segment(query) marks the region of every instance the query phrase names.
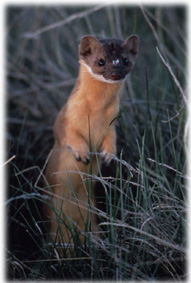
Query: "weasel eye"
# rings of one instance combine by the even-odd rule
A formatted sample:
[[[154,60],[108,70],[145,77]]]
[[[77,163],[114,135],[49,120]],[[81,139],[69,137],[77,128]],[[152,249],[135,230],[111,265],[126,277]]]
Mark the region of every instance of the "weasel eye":
[[[98,66],[104,66],[105,65],[105,61],[102,59],[101,58],[98,62]]]
[[[123,61],[124,65],[128,65],[129,61],[128,58],[123,58]]]

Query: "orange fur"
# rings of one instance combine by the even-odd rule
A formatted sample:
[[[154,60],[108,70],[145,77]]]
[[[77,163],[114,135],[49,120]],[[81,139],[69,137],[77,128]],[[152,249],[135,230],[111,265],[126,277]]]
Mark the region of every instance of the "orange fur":
[[[96,152],[101,153],[110,160],[111,158],[110,154],[116,154],[116,135],[114,123],[109,124],[117,115],[119,108],[119,97],[118,93],[122,82],[113,84],[100,81],[91,76],[88,71],[82,60],[80,60],[80,68],[79,77],[76,85],[66,104],[61,110],[56,120],[54,127],[55,144],[46,170],[46,178],[51,188],[52,198],[61,214],[61,219],[65,216],[70,217],[70,222],[74,221],[78,226],[78,230],[84,231],[85,226],[82,218],[87,219],[88,197],[85,179],[90,172],[96,175],[98,174],[97,162],[95,156],[92,158],[92,162],[87,163],[90,152]],[[50,207],[46,206],[44,212],[49,222],[49,229],[54,238],[59,226],[56,220],[56,215]],[[60,226],[66,242],[70,241],[71,233],[67,234],[67,230],[65,226],[61,224]],[[93,214],[93,227],[96,231],[96,218]],[[92,188],[92,201],[94,204],[93,191],[93,185]],[[71,183],[73,188],[74,191],[71,191]],[[78,158],[82,161],[77,161]]]

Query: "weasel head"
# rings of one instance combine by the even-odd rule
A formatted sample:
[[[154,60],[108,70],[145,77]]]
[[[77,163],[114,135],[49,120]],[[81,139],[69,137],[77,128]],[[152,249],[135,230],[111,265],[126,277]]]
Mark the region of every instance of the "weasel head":
[[[79,52],[80,62],[84,64],[87,68],[90,74],[97,79],[103,81],[110,83],[118,83],[125,79],[126,76],[133,68],[138,51],[139,39],[137,35],[130,35],[125,41],[118,39],[103,39],[99,40],[92,36],[85,36],[83,37],[79,46]]]

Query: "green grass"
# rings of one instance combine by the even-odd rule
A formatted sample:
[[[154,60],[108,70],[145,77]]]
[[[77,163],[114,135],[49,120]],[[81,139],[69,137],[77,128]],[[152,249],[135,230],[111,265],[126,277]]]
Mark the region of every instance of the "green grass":
[[[182,6],[172,7],[105,6],[99,8],[92,6],[14,7],[9,6],[7,10],[7,122],[7,159],[15,155],[14,159],[8,163],[7,188],[7,247],[6,270],[7,277],[11,279],[49,280],[53,279],[78,280],[170,280],[181,281],[186,278],[186,227],[187,223],[186,212],[186,184],[188,179],[184,149],[184,129],[186,117],[186,110],[184,92],[186,81],[186,7]],[[89,203],[89,216],[86,227],[84,243],[80,242],[78,233],[73,230],[74,247],[60,248],[55,243],[49,244],[46,227],[42,217],[42,204],[48,201],[42,194],[44,189],[43,180],[43,172],[47,158],[53,144],[53,125],[56,115],[67,99],[76,81],[78,69],[78,45],[81,37],[86,34],[104,37],[117,37],[124,38],[133,33],[137,33],[140,38],[140,50],[133,72],[128,78],[121,92],[121,107],[117,123],[117,155],[109,167],[102,167],[99,176],[87,175],[87,191],[91,192],[92,184],[96,181],[96,196],[98,204],[96,209]],[[103,234],[102,238],[89,233],[92,213],[96,213],[99,219],[99,227]],[[57,220],[68,225],[68,230],[72,229],[71,225],[60,211],[56,211]],[[56,209],[51,202],[52,209]]]

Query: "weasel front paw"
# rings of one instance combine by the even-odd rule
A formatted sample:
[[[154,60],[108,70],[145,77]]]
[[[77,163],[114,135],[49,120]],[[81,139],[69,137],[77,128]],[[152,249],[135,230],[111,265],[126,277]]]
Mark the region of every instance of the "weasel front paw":
[[[76,151],[74,152],[73,150],[74,157],[75,157],[77,161],[81,161],[83,163],[87,165],[87,163],[88,165],[90,161],[90,157],[89,153],[87,153]]]
[[[83,163],[87,165],[88,163],[89,165],[90,159],[90,154],[87,152],[76,150],[69,145],[67,145],[67,148],[71,150],[72,150],[72,152],[74,156],[77,161],[81,161]]]
[[[104,164],[109,165],[111,161],[113,158],[112,154],[113,156],[113,154],[106,151],[107,150],[102,150],[100,153],[101,160],[102,160]]]

